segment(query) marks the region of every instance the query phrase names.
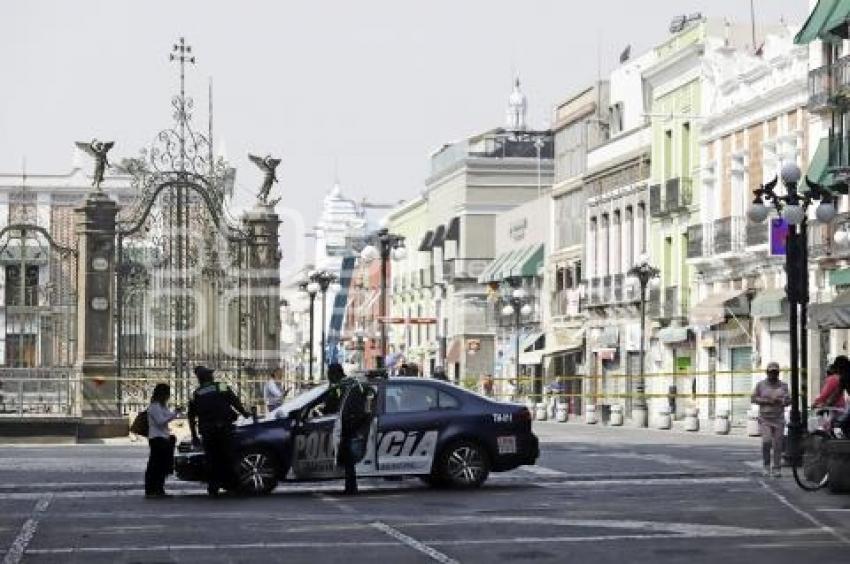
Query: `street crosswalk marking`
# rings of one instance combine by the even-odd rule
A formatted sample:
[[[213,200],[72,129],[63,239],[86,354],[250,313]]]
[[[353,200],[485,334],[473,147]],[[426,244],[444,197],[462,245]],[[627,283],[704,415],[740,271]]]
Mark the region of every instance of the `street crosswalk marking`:
[[[560,471],[541,466],[536,465],[532,466],[523,466],[520,470],[543,476],[567,476],[567,473]]]
[[[48,494],[41,497],[34,507],[32,514],[24,524],[4,557],[3,564],[18,564],[22,559],[38,527],[39,521],[42,515],[47,511],[53,496]]]

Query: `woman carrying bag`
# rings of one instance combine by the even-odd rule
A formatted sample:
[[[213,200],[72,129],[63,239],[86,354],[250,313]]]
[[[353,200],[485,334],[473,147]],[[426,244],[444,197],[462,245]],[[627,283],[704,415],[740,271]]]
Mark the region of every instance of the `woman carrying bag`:
[[[172,473],[175,438],[170,434],[169,423],[177,417],[180,410],[171,411],[166,407],[170,396],[170,387],[163,382],[155,386],[147,412],[148,424],[148,438],[150,453],[145,475],[145,498],[159,498],[170,497],[164,490],[164,485],[167,474]]]

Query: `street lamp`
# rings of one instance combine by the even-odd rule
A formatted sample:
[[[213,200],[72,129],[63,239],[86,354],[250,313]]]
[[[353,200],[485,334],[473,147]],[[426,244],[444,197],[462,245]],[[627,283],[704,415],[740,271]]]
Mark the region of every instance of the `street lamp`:
[[[324,380],[325,376],[326,354],[326,296],[329,288],[335,288],[333,291],[339,292],[340,288],[337,275],[328,271],[314,271],[309,275],[308,292],[311,288],[314,294],[321,291],[322,299],[321,351],[320,380]]]
[[[391,258],[396,261],[403,261],[407,255],[407,251],[404,245],[404,237],[390,233],[386,227],[381,227],[371,238],[371,243],[361,251],[361,257],[366,263],[377,259],[381,259],[380,272],[380,309],[379,313],[380,321],[380,355],[377,361],[377,368],[383,368],[387,353],[387,267]]]
[[[786,195],[776,195],[777,177],[754,191],[754,201],[747,214],[752,222],[760,223],[766,220],[770,211],[766,201],[783,217],[789,226],[786,242],[786,293],[789,304],[791,391],[792,398],[790,420],[788,427],[788,460],[792,466],[797,467],[802,463],[802,444],[803,422],[806,418],[807,396],[804,385],[802,398],[800,394],[800,372],[806,373],[807,359],[807,313],[809,276],[808,269],[807,224],[807,209],[816,201],[820,202],[814,214],[818,220],[828,224],[836,215],[834,196],[827,190],[807,178],[806,183],[810,188],[808,192],[801,193],[796,190],[801,177],[801,171],[795,163],[789,162],[783,165],[780,173],[781,179],[786,188]]]
[[[655,284],[659,279],[660,270],[649,264],[647,254],[642,254],[639,258],[639,262],[631,267],[627,273],[631,280],[636,282],[639,286],[640,294],[640,312],[641,316],[640,331],[639,378],[637,388],[637,402],[633,409],[632,416],[635,425],[639,427],[646,427],[648,423],[648,410],[645,392],[645,334],[646,312],[646,288],[650,283]]]
[[[532,310],[532,306],[527,302],[528,294],[524,288],[520,287],[516,287],[512,289],[501,310],[502,315],[506,317],[513,316],[514,326],[515,350],[515,375],[517,386],[519,388],[520,364],[520,345],[519,341],[521,320],[522,316],[527,316],[531,314]]]
[[[308,359],[309,371],[309,379],[311,386],[314,382],[314,374],[313,370],[314,358],[314,304],[316,295],[319,291],[319,287],[317,283],[310,281],[304,277],[299,284],[300,290],[308,295],[309,299],[308,312],[309,310],[309,355]]]

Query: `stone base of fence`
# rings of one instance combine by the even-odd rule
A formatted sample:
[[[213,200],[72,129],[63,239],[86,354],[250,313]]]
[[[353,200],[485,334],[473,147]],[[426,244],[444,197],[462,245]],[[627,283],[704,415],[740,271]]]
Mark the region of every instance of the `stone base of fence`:
[[[126,437],[129,431],[127,418],[123,417],[20,417],[16,416],[7,418],[0,418],[0,443],[74,443],[81,440],[99,439],[119,437]]]

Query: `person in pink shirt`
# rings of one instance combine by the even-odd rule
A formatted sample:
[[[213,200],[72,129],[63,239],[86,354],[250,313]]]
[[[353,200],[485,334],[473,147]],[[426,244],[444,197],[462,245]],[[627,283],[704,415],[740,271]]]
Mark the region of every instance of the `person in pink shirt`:
[[[843,386],[841,380],[842,373],[850,375],[850,359],[846,356],[841,355],[835,358],[832,364],[827,370],[827,375],[820,393],[813,403],[813,407],[833,407],[842,409],[846,409],[846,400]]]

